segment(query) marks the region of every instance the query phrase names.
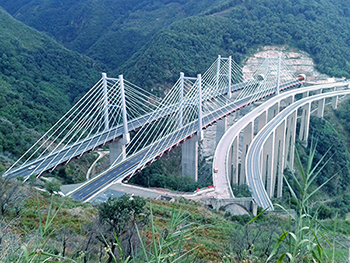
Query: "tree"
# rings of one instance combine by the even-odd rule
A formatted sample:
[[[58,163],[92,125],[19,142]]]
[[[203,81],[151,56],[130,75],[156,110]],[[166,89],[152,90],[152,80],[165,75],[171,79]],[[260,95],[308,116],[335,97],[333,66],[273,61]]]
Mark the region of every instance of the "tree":
[[[250,187],[246,184],[240,185],[236,184],[232,184],[231,186],[233,193],[235,197],[251,197],[252,195]]]
[[[0,215],[3,215],[2,216],[11,211],[15,213],[16,216],[18,216],[24,205],[25,200],[28,198],[28,193],[25,189],[21,187],[22,183],[18,181],[12,180],[8,178],[4,179],[0,177]]]
[[[127,241],[123,249],[124,253],[131,255],[131,240],[135,231],[135,224],[141,225],[148,218],[144,213],[145,200],[140,197],[130,197],[129,195],[125,195],[119,198],[109,198],[106,202],[101,204],[98,209],[100,222],[104,228],[103,235],[99,236],[98,238],[104,245],[109,256],[108,262],[112,262],[113,258],[115,258],[115,252],[118,242]]]
[[[55,181],[48,181],[50,182],[46,182],[44,186],[45,190],[51,194],[51,195],[60,191],[60,188],[61,184],[59,182]]]

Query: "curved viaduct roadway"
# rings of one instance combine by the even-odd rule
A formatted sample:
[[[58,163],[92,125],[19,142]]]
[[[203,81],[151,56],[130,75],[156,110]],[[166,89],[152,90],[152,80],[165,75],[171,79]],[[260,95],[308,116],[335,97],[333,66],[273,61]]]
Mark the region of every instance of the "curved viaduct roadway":
[[[267,120],[269,110],[279,104],[279,102],[284,101],[288,104],[292,104],[294,100],[295,95],[300,94],[304,97],[309,95],[310,92],[320,92],[321,97],[331,96],[326,93],[321,93],[323,91],[345,86],[348,87],[350,82],[343,82],[341,83],[335,83],[311,86],[287,91],[280,94],[270,99],[237,121],[224,135],[221,139],[216,149],[213,162],[213,181],[215,188],[215,197],[225,199],[235,198],[234,197],[231,187],[231,183],[238,183],[238,171],[235,172],[236,179],[234,176],[234,169],[231,165],[234,159],[236,167],[238,167],[238,159],[239,137],[240,133],[245,130],[249,126],[251,126],[251,139],[248,144],[249,145],[254,135],[254,121],[258,118],[258,134],[265,124]],[[249,165],[249,170],[246,170],[248,175],[247,178],[249,185],[255,185],[250,174],[251,170]],[[265,115],[265,123],[260,124],[260,117]],[[249,157],[249,161],[247,158],[247,165],[252,163],[253,157]],[[312,100],[313,96],[303,99],[302,101]],[[259,194],[254,194],[254,196],[259,203]],[[275,122],[272,122],[269,127],[273,129]],[[260,162],[254,159],[254,163],[259,166]],[[261,172],[257,167],[253,168],[257,172]],[[241,172],[244,173],[246,172],[242,169],[243,163],[241,166]],[[242,163],[246,159],[242,157]],[[350,91],[340,93],[349,93]],[[270,116],[271,120],[274,116]],[[257,175],[253,175],[258,179]],[[281,111],[280,116],[283,116]],[[253,192],[256,192],[254,187]],[[299,100],[297,105],[300,104]],[[246,150],[248,152],[248,146]],[[256,154],[257,150],[254,151]]]
[[[273,210],[273,206],[270,199],[268,194],[265,189],[264,184],[261,173],[261,158],[263,147],[272,133],[276,131],[281,125],[285,125],[287,118],[293,114],[295,114],[298,109],[314,101],[318,101],[325,98],[346,95],[350,94],[350,90],[344,90],[340,91],[336,91],[328,93],[320,94],[305,98],[302,99],[292,104],[286,108],[281,112],[266,125],[253,140],[247,154],[246,164],[247,177],[248,185],[252,188],[253,196],[261,207],[269,210]],[[285,133],[285,128],[281,131]]]

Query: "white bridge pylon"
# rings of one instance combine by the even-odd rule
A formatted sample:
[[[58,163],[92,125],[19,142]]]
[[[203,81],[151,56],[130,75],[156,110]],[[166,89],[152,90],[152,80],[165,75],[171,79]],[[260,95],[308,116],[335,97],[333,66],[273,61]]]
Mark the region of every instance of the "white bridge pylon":
[[[220,118],[229,114],[227,105],[233,105],[230,109],[234,108],[235,103],[241,100],[246,100],[247,105],[266,96],[274,93],[278,94],[281,89],[287,88],[296,83],[300,83],[284,61],[280,58],[267,58],[250,80],[244,81],[242,68],[229,57],[224,59],[219,56],[218,58],[203,75],[199,74],[195,77],[186,77],[184,73],[180,73],[180,77],[178,80],[159,105],[159,109],[153,112],[151,119],[157,119],[159,120],[152,125],[146,125],[135,135],[130,143],[126,148],[126,156],[131,156],[142,151],[147,151],[142,155],[142,159],[135,172],[142,169],[170,150],[194,135],[197,136],[196,140],[202,140],[203,134],[203,128],[207,127]],[[160,118],[157,118],[157,114],[164,110],[168,112]],[[117,166],[122,158],[118,158],[112,165],[112,167]],[[212,117],[214,111],[218,117]]]
[[[62,117],[31,147],[8,169],[4,175],[8,175],[22,167],[30,170],[30,174],[34,174],[39,176],[45,171],[54,169],[58,166],[70,162],[72,158],[79,157],[86,153],[104,145],[124,134],[128,141],[128,120],[131,127],[142,125],[143,117],[146,116],[156,109],[160,100],[155,96],[127,81],[123,79],[122,75],[117,78],[108,78],[104,72],[101,79]]]
[[[5,172],[4,176],[14,176],[34,174],[38,176],[59,166],[67,163],[71,160],[122,137],[125,151],[111,166],[112,167],[141,151],[148,152],[142,156],[141,169],[175,145],[196,134],[201,138],[202,129],[216,121],[210,117],[214,111],[219,116],[227,116],[227,105],[233,105],[237,101],[245,99],[248,104],[272,93],[278,93],[281,87],[286,87],[296,79],[281,59],[267,58],[250,80],[244,80],[242,68],[229,57],[224,59],[220,55],[204,74],[199,74],[195,77],[186,77],[182,72],[179,78],[162,100],[124,79],[122,75],[117,78],[110,78],[103,74],[101,79],[19,159]],[[130,131],[137,131],[133,135],[130,139]],[[28,173],[22,173],[25,169]]]

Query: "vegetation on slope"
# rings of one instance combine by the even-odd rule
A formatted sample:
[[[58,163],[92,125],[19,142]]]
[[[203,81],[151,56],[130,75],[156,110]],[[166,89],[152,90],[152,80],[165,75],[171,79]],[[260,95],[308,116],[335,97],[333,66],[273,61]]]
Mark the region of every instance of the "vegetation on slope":
[[[174,203],[162,201],[143,200],[137,197],[124,196],[101,204],[84,204],[45,193],[34,193],[33,189],[19,182],[0,179],[0,205],[6,209],[0,211],[0,261],[5,262],[41,262],[45,261],[84,262],[152,262],[160,258],[167,262],[197,262],[196,260],[203,262],[254,262],[277,262],[278,258],[288,257],[296,262],[301,259],[305,262],[329,262],[345,262],[347,256],[346,239],[344,235],[350,233],[348,221],[337,220],[342,227],[340,232],[333,221],[318,221],[318,213],[310,214],[313,190],[307,182],[311,179],[306,171],[305,192],[301,192],[300,198],[292,198],[298,207],[296,215],[289,215],[288,209],[283,213],[261,214],[254,219],[251,215],[233,216],[229,212],[213,211],[202,204],[181,198]]]
[[[31,1],[1,0],[0,5],[4,7],[7,11],[17,19],[38,30],[46,33],[54,38],[68,48],[89,56],[94,59],[108,65],[109,69],[114,69],[120,66],[145,44],[149,41],[154,34],[168,25],[177,20],[202,12],[219,1],[173,0],[112,0],[104,1],[100,0],[96,1],[85,0],[65,1],[47,0]]]
[[[211,169],[208,169],[205,162],[201,156],[198,158],[203,161],[199,164],[198,177],[197,183],[192,177],[184,175],[183,177],[181,169],[181,146],[171,150],[172,151],[138,173],[137,173],[130,179],[129,183],[139,185],[145,187],[153,187],[170,189],[175,191],[188,192],[192,192],[199,188],[203,188],[213,184],[212,180],[212,176]]]
[[[0,116],[0,173],[4,168],[4,164],[13,158],[18,157],[35,142],[42,132],[48,130],[54,122],[60,118],[82,94],[86,92],[100,77],[94,67],[94,62],[90,59],[68,50],[64,48],[45,35],[34,30],[15,20],[2,9],[0,9]]]
[[[349,63],[350,59],[350,50],[348,46],[350,31],[350,21],[349,14],[350,3],[345,1],[313,1],[269,0],[248,1],[233,0],[231,1],[221,1],[222,5],[208,10],[200,15],[187,18],[177,21],[155,35],[146,45],[121,67],[118,71],[124,73],[129,80],[148,88],[160,86],[160,90],[165,89],[163,85],[173,83],[178,77],[180,71],[184,71],[186,75],[193,76],[203,71],[219,54],[225,57],[232,55],[234,60],[239,63],[254,50],[258,47],[265,45],[287,45],[298,48],[310,54],[314,60],[318,70],[331,76],[350,77]]]
[[[318,70],[331,76],[350,76],[350,50],[348,46],[350,31],[350,2],[342,0],[307,1],[299,0],[246,0],[186,1],[182,0],[104,1],[90,1],[86,0],[57,2],[53,0],[27,1],[0,0],[0,4],[16,18],[37,29],[47,33],[65,46],[102,62],[111,70],[113,75],[124,74],[127,78],[140,86],[156,90],[159,85],[162,93],[165,87],[172,86],[180,71],[192,76],[203,72],[218,55],[227,56],[231,55],[239,64],[253,50],[262,45],[287,45],[298,48],[311,54]]]
[[[313,140],[317,141],[316,154],[313,163],[314,165],[321,160],[322,156],[327,153],[328,156],[331,157],[327,164],[322,170],[315,181],[316,185],[320,185],[333,176],[335,176],[330,182],[325,185],[323,190],[318,194],[318,201],[313,204],[313,211],[319,210],[319,217],[323,219],[328,218],[333,218],[336,214],[345,219],[350,211],[350,196],[348,193],[350,186],[350,155],[349,132],[350,132],[348,119],[349,111],[349,100],[346,100],[339,104],[337,111],[326,107],[326,112],[325,117],[321,119],[311,116],[310,125],[310,136],[308,144],[310,146]],[[306,164],[306,154],[300,146],[299,148],[302,153],[301,159]],[[325,160],[320,163],[323,165]]]

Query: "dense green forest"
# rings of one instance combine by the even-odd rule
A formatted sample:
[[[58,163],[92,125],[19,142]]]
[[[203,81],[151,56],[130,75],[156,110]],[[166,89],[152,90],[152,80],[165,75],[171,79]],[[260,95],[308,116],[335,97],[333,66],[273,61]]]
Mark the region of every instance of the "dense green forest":
[[[76,0],[64,1],[50,0],[28,1],[17,0],[13,1],[1,0],[0,4],[12,15],[17,19],[38,30],[46,33],[68,48],[88,56],[107,65],[109,69],[114,69],[120,66],[145,44],[150,40],[155,33],[175,21],[203,12],[220,1],[172,0],[103,0],[92,1],[88,0]]]
[[[323,73],[333,76],[350,77],[350,51],[349,47],[350,25],[350,2],[343,0],[309,0],[218,0],[214,1],[154,0],[132,1],[128,0],[110,1],[93,1],[87,0],[65,1],[45,0],[33,1],[17,1],[0,0],[0,4],[17,19],[53,37],[68,48],[77,51],[103,63],[105,67],[114,75],[123,74],[131,81],[140,86],[149,89],[157,90],[155,86],[159,86],[160,90],[172,85],[181,70],[188,75],[202,73],[219,54],[226,56],[231,55],[239,64],[256,48],[263,45],[287,45],[298,48],[310,54],[314,60],[317,68]]]
[[[232,55],[235,61],[241,63],[253,51],[258,47],[265,45],[287,45],[298,48],[310,54],[314,60],[318,70],[331,76],[350,77],[349,59],[350,61],[349,36],[350,19],[348,14],[350,3],[345,1],[279,1],[275,0],[237,1],[228,1],[200,15],[187,18],[175,22],[154,36],[153,39],[120,68],[119,71],[124,72],[127,78],[137,83],[143,83],[148,87],[155,85],[161,85],[166,80],[169,84],[178,78],[178,72],[183,71],[188,75],[194,75],[204,70],[206,66],[219,54],[225,56]]]
[[[100,78],[99,71],[93,60],[71,51],[58,44],[52,39],[43,34],[28,27],[14,19],[2,9],[0,9],[0,135],[0,171],[4,170],[4,164],[8,164],[18,157],[35,142],[42,132],[44,132],[67,111],[76,100],[80,97]]]

